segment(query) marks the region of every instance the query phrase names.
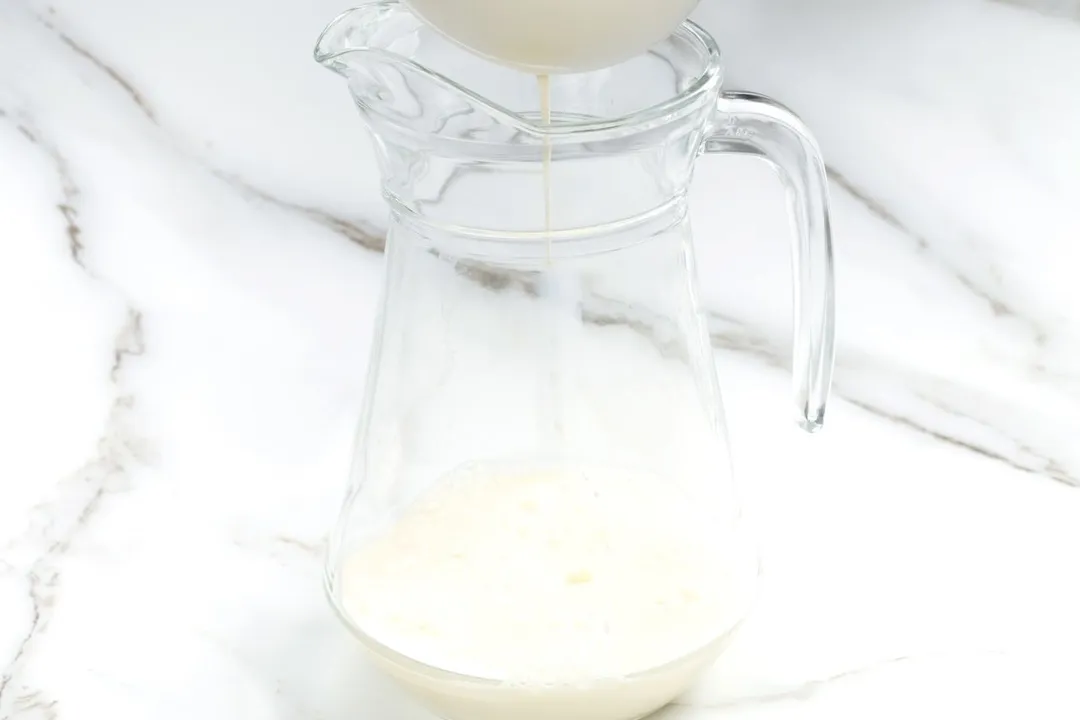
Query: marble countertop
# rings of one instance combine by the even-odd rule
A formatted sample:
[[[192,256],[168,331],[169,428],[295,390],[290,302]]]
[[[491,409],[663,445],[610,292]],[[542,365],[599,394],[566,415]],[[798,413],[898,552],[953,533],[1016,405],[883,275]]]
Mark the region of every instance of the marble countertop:
[[[342,6],[326,0],[151,3],[132,0],[5,0],[0,12],[0,719],[413,719],[413,712],[360,659],[321,595],[321,551],[343,492],[380,279],[384,217],[371,150],[339,81],[309,60],[315,36]],[[753,617],[700,687],[660,715],[666,720],[724,718],[1079,717],[1080,577],[1080,6],[1074,0],[707,0],[697,15],[727,51],[729,85],[772,94],[800,113],[819,137],[832,177],[840,331],[835,391],[826,432],[806,437],[790,423],[788,243],[782,191],[768,169],[752,160],[702,159],[693,192],[693,216],[707,306],[722,321],[714,336],[737,464],[763,537],[763,590]]]

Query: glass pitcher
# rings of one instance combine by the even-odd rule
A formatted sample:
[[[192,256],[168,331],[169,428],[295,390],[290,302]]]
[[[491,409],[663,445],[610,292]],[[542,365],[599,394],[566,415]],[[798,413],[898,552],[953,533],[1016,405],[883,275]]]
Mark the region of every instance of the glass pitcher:
[[[721,92],[721,56],[711,37],[690,22],[647,52],[621,65],[592,72],[539,78],[473,55],[426,26],[401,1],[381,0],[341,14],[323,33],[315,51],[317,61],[343,76],[374,142],[391,217],[386,249],[386,273],[349,490],[328,554],[326,581],[331,603],[377,664],[440,717],[453,720],[628,720],[644,716],[676,697],[713,661],[751,606],[757,580],[757,555],[744,523],[731,467],[721,396],[697,286],[685,195],[700,152],[751,153],[774,162],[787,184],[794,216],[794,381],[799,423],[809,432],[821,427],[833,358],[833,277],[826,180],[816,144],[798,119],[778,104],[753,94]]]

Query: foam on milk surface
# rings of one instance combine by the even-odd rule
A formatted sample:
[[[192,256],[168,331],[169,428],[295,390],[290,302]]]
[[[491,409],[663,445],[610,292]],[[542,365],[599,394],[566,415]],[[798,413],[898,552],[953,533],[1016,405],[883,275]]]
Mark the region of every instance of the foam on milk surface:
[[[343,607],[356,625],[373,639],[417,662],[468,676],[529,684],[574,684],[641,673],[692,654],[730,629],[730,587],[721,568],[725,563],[708,519],[681,490],[657,477],[611,469],[515,469],[477,465],[444,478],[412,505],[389,531],[365,544],[347,559],[343,571]]]

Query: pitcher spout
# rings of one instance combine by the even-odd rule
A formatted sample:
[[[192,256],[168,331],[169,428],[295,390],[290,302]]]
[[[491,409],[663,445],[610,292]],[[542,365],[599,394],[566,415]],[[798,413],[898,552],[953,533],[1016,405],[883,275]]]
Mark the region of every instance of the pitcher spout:
[[[385,20],[389,9],[387,3],[379,2],[373,2],[350,9],[340,14],[323,30],[316,43],[314,59],[323,66],[341,74],[347,74],[352,61],[359,60],[350,56],[356,52],[387,50],[379,45],[379,29]]]
[[[390,123],[400,130],[426,134],[446,132],[445,118],[469,118],[468,127],[458,129],[466,133],[493,126],[534,135],[539,131],[536,123],[507,109],[506,105],[462,84],[455,73],[470,79],[480,76],[490,80],[497,98],[499,90],[515,84],[497,76],[514,70],[488,67],[486,61],[473,56],[430,28],[400,0],[373,0],[341,14],[330,23],[317,40],[314,57],[317,62],[347,79],[354,101],[369,124],[380,125]],[[486,66],[480,73],[474,67],[478,62]]]

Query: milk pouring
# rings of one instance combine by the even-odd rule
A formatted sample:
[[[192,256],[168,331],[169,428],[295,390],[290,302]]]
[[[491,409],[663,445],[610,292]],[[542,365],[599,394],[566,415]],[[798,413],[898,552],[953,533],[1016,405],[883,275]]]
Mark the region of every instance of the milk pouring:
[[[726,421],[698,285],[686,201],[694,163],[702,150],[769,157],[785,176],[795,214],[795,401],[800,425],[811,432],[821,426],[831,375],[833,340],[832,256],[824,166],[802,122],[763,96],[721,92],[720,53],[709,36],[688,22],[652,42],[648,50],[593,72],[549,74],[593,64],[549,45],[530,56],[481,47],[424,10],[456,4],[376,0],[339,16],[320,37],[315,58],[347,79],[353,103],[373,136],[390,213],[385,277],[348,491],[329,548],[325,579],[332,605],[376,665],[443,720],[635,720],[673,700],[710,666],[750,609],[756,588],[757,562],[732,472]],[[496,63],[477,58],[462,47],[483,51]]]

